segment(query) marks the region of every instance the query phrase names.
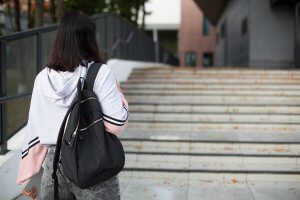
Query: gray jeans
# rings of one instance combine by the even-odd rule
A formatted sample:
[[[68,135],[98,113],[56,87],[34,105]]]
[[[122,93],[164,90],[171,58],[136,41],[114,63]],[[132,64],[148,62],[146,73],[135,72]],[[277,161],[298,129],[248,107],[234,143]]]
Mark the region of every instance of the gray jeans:
[[[69,180],[63,173],[61,167],[59,167],[58,177],[59,185],[59,196],[60,200],[71,200],[75,199],[80,200],[82,199],[87,200],[120,200],[119,181],[117,175],[107,180],[87,189],[82,189],[77,186],[71,182]],[[45,200],[54,200],[54,183],[52,178],[53,166],[53,161],[55,150],[55,146],[49,146],[48,153],[43,164],[44,172],[42,178],[40,195],[40,199]]]

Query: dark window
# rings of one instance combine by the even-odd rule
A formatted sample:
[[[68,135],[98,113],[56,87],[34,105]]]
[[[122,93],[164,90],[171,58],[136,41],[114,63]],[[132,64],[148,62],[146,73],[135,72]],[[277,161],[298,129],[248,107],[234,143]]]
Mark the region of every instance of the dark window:
[[[225,38],[225,34],[227,33],[225,33],[226,29],[225,24],[224,22],[221,26],[221,38],[224,39]]]
[[[242,35],[243,35],[247,34],[248,30],[248,22],[247,18],[244,18],[242,22],[241,29],[241,31]]]
[[[203,34],[204,36],[208,36],[209,35],[210,23],[207,17],[204,17],[203,26]]]
[[[186,52],[185,55],[185,65],[188,66],[196,66],[196,56],[195,52]]]
[[[209,66],[213,66],[213,53],[204,53],[203,56],[203,66],[207,66],[205,67]]]

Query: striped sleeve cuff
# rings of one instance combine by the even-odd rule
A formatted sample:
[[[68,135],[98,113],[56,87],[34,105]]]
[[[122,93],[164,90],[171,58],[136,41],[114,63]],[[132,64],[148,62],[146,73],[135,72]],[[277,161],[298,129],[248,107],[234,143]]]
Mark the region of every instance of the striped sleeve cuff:
[[[28,147],[23,151],[22,152],[22,159],[26,156],[27,156],[30,149],[37,144],[40,143],[39,137],[37,137],[33,139],[28,143]]]
[[[103,117],[104,121],[105,121],[117,126],[121,126],[125,125],[127,121],[129,116],[128,110],[124,105],[123,109],[124,108],[126,112],[126,116],[124,120],[117,119],[107,115],[103,114]]]

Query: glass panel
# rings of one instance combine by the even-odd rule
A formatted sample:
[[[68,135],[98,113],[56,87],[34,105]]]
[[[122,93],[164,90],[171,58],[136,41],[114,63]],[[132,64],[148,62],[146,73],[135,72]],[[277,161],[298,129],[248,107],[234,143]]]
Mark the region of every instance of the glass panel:
[[[97,18],[96,22],[95,20],[96,26],[96,37],[98,46],[100,50],[101,53],[101,50],[106,48],[105,43],[105,18],[103,17],[100,18]]]
[[[243,35],[247,34],[248,30],[248,23],[247,18],[244,18],[243,22],[242,20],[241,31],[242,35]]]
[[[57,31],[49,31],[51,32],[46,32],[42,34],[42,40],[41,38],[42,44],[42,62],[42,66],[40,67],[44,68],[48,63],[50,61],[52,48],[53,46]]]
[[[195,52],[186,52],[185,55],[185,65],[188,66],[196,66],[196,56]]]
[[[104,62],[106,62],[105,61],[107,57],[107,52],[104,50],[107,50],[106,29],[106,21],[104,21],[108,18],[104,17],[100,17],[95,21],[96,25],[96,36],[98,47],[100,51],[100,54]]]
[[[7,104],[6,102],[7,108],[7,124],[8,138],[9,138],[17,131],[23,126],[25,125],[27,121],[29,108],[30,104],[30,97],[25,97],[27,98],[23,98],[8,102]]]
[[[107,54],[108,52],[108,59],[112,57],[114,57],[114,52],[112,52],[110,51],[113,45],[116,41],[115,36],[115,21],[114,16],[109,16],[106,18],[107,22],[106,33],[107,39],[106,37],[107,44],[106,49],[108,50]]]
[[[226,26],[224,22],[221,26],[221,38],[224,39],[225,37],[226,32],[225,34],[226,29]]]
[[[204,17],[203,26],[203,34],[204,36],[208,36],[209,34],[210,23],[207,17]]]
[[[203,56],[203,66],[212,66],[213,64],[213,54],[211,53],[204,53]]]
[[[7,80],[7,95],[13,95],[20,94],[32,91],[33,84],[36,73],[36,36],[32,36],[22,39],[20,39],[8,42],[6,50],[7,56],[6,70]]]

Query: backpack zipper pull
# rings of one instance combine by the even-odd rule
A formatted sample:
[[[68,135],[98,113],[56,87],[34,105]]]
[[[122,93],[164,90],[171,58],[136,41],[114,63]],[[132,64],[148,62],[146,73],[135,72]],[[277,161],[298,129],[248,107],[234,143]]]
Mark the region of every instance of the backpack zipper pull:
[[[72,143],[76,135],[76,131],[74,131],[69,142],[69,145]]]
[[[79,124],[79,119],[76,127],[76,128],[72,134],[70,141],[67,143],[72,146],[73,146],[73,142],[76,136],[78,130]]]

